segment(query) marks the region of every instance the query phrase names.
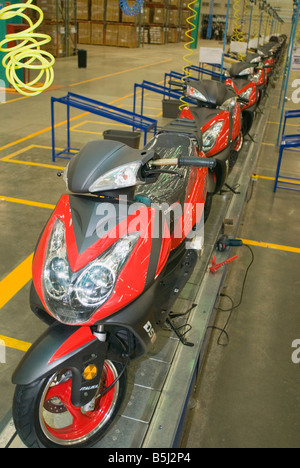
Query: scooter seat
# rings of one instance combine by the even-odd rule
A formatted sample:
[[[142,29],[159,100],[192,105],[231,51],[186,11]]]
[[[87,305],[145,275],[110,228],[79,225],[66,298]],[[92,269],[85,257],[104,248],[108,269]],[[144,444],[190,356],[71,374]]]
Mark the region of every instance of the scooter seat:
[[[199,91],[203,96],[204,100],[199,99],[200,102],[210,107],[214,108],[220,106],[227,100],[236,96],[236,94],[232,87],[230,87],[223,83],[213,80],[202,80],[198,81],[190,79],[186,81],[187,85]]]
[[[138,186],[135,192],[135,200],[145,204],[149,206],[153,204],[161,205],[162,203],[166,203],[170,206],[179,201],[183,206],[185,201],[187,185],[189,181],[190,168],[183,167],[181,168],[166,166],[160,169],[172,170],[176,171],[179,175],[169,174],[160,174],[157,181],[148,185]],[[196,153],[196,148],[192,141],[188,136],[168,132],[159,134],[155,137],[146,145],[145,149],[149,151],[154,151],[160,159],[165,159],[180,157],[195,157]]]
[[[194,120],[182,118],[179,118],[172,121],[163,127],[160,133],[166,132],[179,134],[186,135],[195,139],[200,149],[202,146],[202,133],[198,131],[198,127],[199,128]]]

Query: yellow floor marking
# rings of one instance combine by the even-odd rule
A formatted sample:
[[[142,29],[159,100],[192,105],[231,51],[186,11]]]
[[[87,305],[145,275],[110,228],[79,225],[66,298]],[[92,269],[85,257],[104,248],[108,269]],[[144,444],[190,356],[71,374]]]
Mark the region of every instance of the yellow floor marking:
[[[31,280],[32,276],[32,266],[33,254],[32,254],[26,259],[9,274],[0,282],[0,309],[6,305],[12,297],[16,294]]]
[[[287,246],[269,243],[253,241],[254,240],[240,239],[242,240],[244,244],[246,244],[254,246],[268,248],[278,250],[295,253],[300,253],[300,248],[298,248]]]
[[[263,145],[270,146],[277,146],[273,143],[262,142],[261,144]]]
[[[275,181],[275,177],[271,177],[267,176],[256,175],[257,178],[262,179],[273,181]],[[281,182],[290,182],[292,181],[291,180],[286,178],[280,177],[279,177],[278,181]],[[294,180],[292,182],[296,184],[300,184],[300,181]]]
[[[62,170],[66,169],[64,168],[66,167],[41,163],[29,162],[16,159],[11,159],[13,158],[20,155],[21,154],[31,150],[35,148],[48,149],[52,149],[52,148],[48,146],[36,145],[30,145],[28,146],[8,155],[0,159],[0,161],[21,164],[34,166],[48,168]]]
[[[3,341],[6,347],[12,348],[15,349],[26,352],[30,347],[31,345],[31,343],[15,339],[11,338],[6,336],[0,335],[0,341]]]
[[[299,127],[299,124],[296,124],[286,123],[286,127],[287,126]],[[274,124],[278,125],[281,123],[279,122],[268,121],[267,124]]]
[[[52,130],[52,127],[48,127],[44,129],[17,140],[10,143],[1,147],[0,146],[0,151],[2,151],[11,147],[18,144],[33,138],[47,132]],[[73,121],[85,116],[89,114],[86,112],[72,118],[70,118],[70,121]],[[67,124],[67,120],[64,121],[54,125],[55,129],[65,124]]]
[[[113,73],[112,73],[98,77],[92,78],[84,81],[71,84],[70,83],[69,87],[79,86],[78,85],[89,83],[107,78],[124,74],[130,72],[146,68],[153,66],[155,66],[166,63],[171,61],[171,59],[166,59],[161,61],[148,64],[147,65],[143,65],[129,69]]]
[[[8,104],[14,102],[25,99],[29,99],[28,98],[27,96],[22,96],[24,97],[20,97],[9,100],[8,101],[0,102],[0,105]]]
[[[120,72],[112,73],[114,74],[102,75],[103,76],[93,78],[89,80],[84,81],[71,84],[68,87],[73,87],[79,85],[95,81],[114,76],[122,74],[140,69],[164,63],[171,61],[171,59],[166,59],[166,60],[149,64],[129,69]],[[27,99],[32,96],[22,96],[3,102],[1,102],[0,105],[8,104],[14,102],[25,99]],[[47,91],[50,91],[54,89],[62,89],[68,86],[53,86],[52,86],[50,90]],[[14,92],[14,90],[6,90],[6,92],[10,93]],[[17,94],[17,92],[14,93]]]
[[[106,125],[107,128],[108,124],[107,122],[88,121],[84,121],[84,122],[78,124],[70,128],[70,130],[79,133],[83,133],[97,135],[103,135],[103,132],[99,132],[88,130],[80,130],[79,128],[83,126],[84,125],[90,124],[101,125]],[[132,127],[125,124],[117,123],[113,123],[109,122],[109,126],[112,126],[124,128],[130,128]]]
[[[50,209],[52,210],[55,209],[56,205],[47,204],[43,203],[26,200],[14,198],[3,196],[0,195],[0,201],[4,201],[14,203],[19,204],[36,207]]]

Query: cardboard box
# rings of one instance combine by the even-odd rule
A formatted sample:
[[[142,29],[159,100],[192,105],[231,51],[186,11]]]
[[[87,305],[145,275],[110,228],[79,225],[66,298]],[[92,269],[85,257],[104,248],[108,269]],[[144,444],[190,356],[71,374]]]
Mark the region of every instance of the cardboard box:
[[[102,21],[104,20],[104,13],[105,7],[104,0],[91,0],[91,20]]]
[[[90,44],[91,42],[91,27],[90,22],[78,22],[78,43],[81,44]]]
[[[169,12],[169,25],[172,25],[177,26],[179,21],[179,10],[171,9]]]
[[[169,28],[168,31],[168,42],[171,43],[176,43],[177,41],[177,29],[175,28]]]
[[[119,29],[119,25],[108,24],[106,25],[105,36],[105,45],[114,46],[118,46]]]
[[[45,20],[56,20],[57,16],[56,4],[56,0],[36,0],[36,5],[43,11]]]
[[[154,8],[153,23],[157,24],[163,24],[164,22],[164,9],[162,8]]]
[[[103,45],[104,43],[104,25],[102,24],[95,23],[91,23],[91,44],[94,45]]]
[[[118,46],[123,47],[129,47],[131,48],[136,47],[137,43],[136,32],[136,26],[132,25],[119,25],[118,38]]]
[[[88,0],[77,0],[77,19],[80,20],[89,20],[90,16],[90,1]]]
[[[68,56],[72,55],[74,50],[75,44],[75,32],[73,32],[66,42],[64,27],[60,26],[57,28],[56,24],[48,24],[42,23],[39,29],[40,33],[49,35],[52,41],[42,46],[42,49],[51,53],[53,56],[58,57]]]
[[[120,18],[121,12],[119,4],[119,0],[109,0],[107,1],[106,14],[106,21],[112,21],[119,22],[120,20]]]
[[[150,43],[153,44],[163,44],[164,42],[164,38],[163,29],[162,27],[158,27],[152,26],[149,28],[150,38]]]

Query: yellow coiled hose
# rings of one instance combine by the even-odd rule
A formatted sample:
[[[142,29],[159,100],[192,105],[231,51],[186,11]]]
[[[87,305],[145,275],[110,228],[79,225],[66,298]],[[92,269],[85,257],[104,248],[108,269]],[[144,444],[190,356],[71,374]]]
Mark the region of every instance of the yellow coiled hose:
[[[181,79],[182,82],[185,82],[186,78],[190,76],[191,76],[191,74],[188,69],[188,67],[193,64],[192,63],[189,59],[190,56],[194,54],[194,53],[190,48],[191,44],[195,43],[195,39],[191,36],[192,32],[196,29],[196,25],[191,21],[196,17],[197,13],[192,6],[196,3],[196,0],[192,0],[188,5],[188,7],[191,11],[193,14],[187,18],[187,22],[190,26],[190,28],[184,33],[188,37],[189,41],[184,44],[185,49],[189,51],[183,58],[183,60],[188,63],[183,67],[183,71],[184,75]],[[185,101],[185,99],[183,95],[180,99],[182,103],[179,107],[180,111],[181,110],[189,104]]]
[[[54,75],[53,66],[55,62],[53,55],[46,51],[41,50],[41,47],[51,41],[51,36],[34,32],[41,24],[44,18],[44,14],[40,8],[31,4],[33,0],[29,0],[25,3],[14,4],[0,9],[0,20],[9,20],[17,16],[20,17],[28,23],[28,28],[20,32],[6,35],[4,40],[0,41],[0,51],[6,53],[2,61],[2,64],[6,70],[6,76],[9,83],[20,93],[26,96],[34,96],[39,94],[50,87],[54,79]],[[18,76],[16,71],[21,69],[34,70],[36,75],[30,82],[24,83]],[[38,11],[39,17],[35,24],[29,16],[23,12],[28,8]],[[17,45],[9,47],[7,43],[15,41]]]
[[[240,0],[234,0],[233,6],[234,26],[232,38],[233,41],[243,41],[243,35],[241,29],[241,19],[240,4]]]

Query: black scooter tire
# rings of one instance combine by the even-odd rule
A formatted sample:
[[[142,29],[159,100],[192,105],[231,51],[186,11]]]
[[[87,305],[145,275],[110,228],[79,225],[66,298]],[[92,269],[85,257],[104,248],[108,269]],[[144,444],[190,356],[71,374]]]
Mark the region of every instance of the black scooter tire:
[[[17,433],[24,444],[29,448],[87,448],[92,447],[103,438],[106,433],[118,414],[124,400],[126,392],[127,380],[125,370],[117,383],[118,392],[113,409],[107,420],[103,425],[90,436],[87,434],[86,440],[77,441],[75,440],[69,441],[51,440],[48,436],[41,422],[40,412],[41,400],[48,384],[52,377],[36,381],[29,385],[17,385],[15,392],[13,403],[13,418]],[[112,363],[110,360],[105,362],[113,366],[118,375],[122,372],[123,366],[118,363]]]

